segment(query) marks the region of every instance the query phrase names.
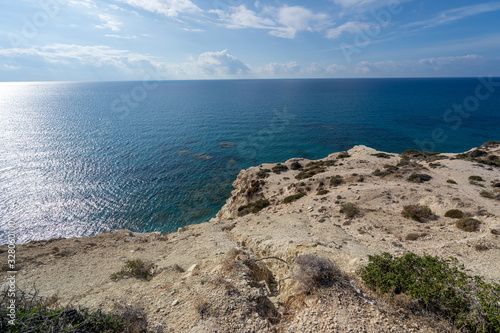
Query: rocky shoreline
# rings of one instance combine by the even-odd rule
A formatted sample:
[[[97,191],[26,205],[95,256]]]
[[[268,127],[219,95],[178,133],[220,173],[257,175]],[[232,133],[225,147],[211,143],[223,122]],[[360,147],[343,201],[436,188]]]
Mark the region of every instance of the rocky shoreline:
[[[124,303],[141,308],[147,317],[149,330],[157,332],[435,332],[452,330],[447,323],[399,307],[365,288],[357,273],[367,262],[367,256],[384,252],[400,255],[410,252],[456,258],[472,274],[482,275],[487,281],[500,281],[500,241],[500,143],[491,142],[462,154],[435,154],[411,151],[400,154],[389,154],[363,146],[356,146],[346,152],[333,153],[321,160],[292,159],[279,164],[264,164],[241,171],[234,183],[235,190],[215,218],[209,222],[183,227],[177,232],[165,235],[158,233],[143,234],[122,230],[89,237],[32,242],[17,246],[18,270],[16,281],[19,288],[29,290],[35,287],[41,296],[54,297],[60,305],[73,304],[109,311]],[[347,275],[349,284],[335,284],[321,292],[305,293],[292,273],[295,258],[306,253],[330,259]],[[452,209],[461,211],[465,217],[480,221],[474,233],[457,228],[457,218],[447,217]],[[144,279],[121,274],[126,264],[138,260],[149,265]],[[426,217],[409,218],[402,215],[403,210],[412,205],[429,208],[430,212]],[[6,262],[7,246],[1,246],[0,250]],[[0,277],[5,281],[7,269],[3,269]]]

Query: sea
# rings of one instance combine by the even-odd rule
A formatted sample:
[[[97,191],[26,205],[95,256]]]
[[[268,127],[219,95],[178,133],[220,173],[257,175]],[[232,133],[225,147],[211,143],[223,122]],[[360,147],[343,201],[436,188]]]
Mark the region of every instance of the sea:
[[[15,233],[16,243],[64,237],[86,236],[119,229],[127,229],[137,232],[172,232],[185,225],[207,221],[215,215],[231,194],[233,182],[241,169],[269,162],[282,162],[292,158],[320,159],[333,152],[344,151],[356,145],[364,145],[387,152],[400,153],[407,149],[459,153],[493,140],[500,140],[500,78],[389,79],[327,79],[99,82],[82,83],[54,82],[0,83],[0,245],[7,242],[9,230]]]

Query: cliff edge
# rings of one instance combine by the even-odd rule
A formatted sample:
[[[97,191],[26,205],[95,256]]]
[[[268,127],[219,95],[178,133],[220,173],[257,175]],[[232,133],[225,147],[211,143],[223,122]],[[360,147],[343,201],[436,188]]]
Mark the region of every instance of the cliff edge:
[[[233,185],[235,190],[215,218],[209,222],[180,228],[178,232],[165,235],[158,233],[143,234],[122,230],[89,237],[31,242],[17,246],[17,286],[24,290],[37,290],[40,295],[54,298],[59,305],[74,304],[109,311],[124,303],[141,308],[147,317],[149,330],[155,332],[435,332],[454,330],[446,322],[396,306],[366,289],[357,272],[368,262],[367,256],[384,252],[400,255],[410,252],[457,258],[469,273],[483,276],[486,281],[500,281],[500,143],[491,142],[462,154],[436,154],[409,150],[402,154],[385,153],[363,146],[356,146],[345,152],[334,153],[321,160],[294,159],[275,164],[264,164],[241,171]],[[312,292],[297,278],[295,259],[306,254],[328,258],[339,267],[343,277],[327,288]],[[471,233],[457,227],[457,218],[450,217],[450,209],[481,222]],[[126,267],[132,263],[147,265],[144,278],[130,277]],[[406,206],[428,207],[427,216],[413,216]],[[7,263],[7,246],[0,246],[0,252]],[[7,275],[4,268],[0,274],[4,282]]]

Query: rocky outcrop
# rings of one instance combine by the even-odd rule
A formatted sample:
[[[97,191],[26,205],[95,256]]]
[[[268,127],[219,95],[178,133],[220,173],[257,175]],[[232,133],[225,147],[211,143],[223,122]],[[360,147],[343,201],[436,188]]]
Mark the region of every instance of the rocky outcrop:
[[[35,286],[39,293],[46,296],[56,295],[60,304],[75,303],[84,306],[112,311],[116,304],[123,302],[142,308],[147,315],[151,331],[160,332],[342,332],[349,331],[392,332],[437,332],[450,330],[447,324],[386,303],[364,287],[357,274],[359,268],[366,264],[368,255],[386,251],[397,255],[412,252],[455,257],[469,270],[490,280],[499,280],[500,243],[499,168],[495,163],[500,155],[500,145],[489,144],[462,154],[433,154],[411,151],[400,154],[383,153],[364,146],[357,146],[346,152],[333,153],[321,160],[292,159],[281,164],[265,164],[241,171],[234,183],[235,190],[217,216],[208,223],[186,226],[171,234],[143,234],[122,230],[90,237],[31,242],[17,246],[18,266],[17,286],[27,291]],[[329,287],[308,295],[294,273],[296,257],[305,254],[331,259],[342,271],[342,278]],[[153,264],[148,280],[129,277],[111,280],[110,276],[123,268],[126,263],[138,259]],[[449,209],[457,209],[481,222],[477,232],[466,232],[456,227],[454,218],[444,216]],[[418,221],[402,216],[403,207],[416,204],[430,208],[432,217]],[[6,258],[6,245],[0,250]]]

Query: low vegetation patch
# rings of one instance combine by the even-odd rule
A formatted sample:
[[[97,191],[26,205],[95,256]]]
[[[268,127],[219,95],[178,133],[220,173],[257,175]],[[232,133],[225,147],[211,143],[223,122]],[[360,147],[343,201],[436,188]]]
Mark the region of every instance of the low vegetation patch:
[[[278,163],[277,165],[272,168],[272,171],[277,174],[281,174],[279,173],[284,172],[288,170],[288,167],[285,165]]]
[[[464,231],[469,232],[475,232],[479,231],[479,227],[481,223],[480,221],[473,218],[461,218],[455,223],[456,227]]]
[[[156,265],[150,262],[146,262],[140,259],[134,260],[128,260],[120,271],[111,275],[110,278],[113,282],[123,278],[133,277],[133,278],[149,280],[153,277]]]
[[[382,152],[379,153],[371,154],[371,156],[374,156],[380,158],[388,159],[394,156],[389,154]]]
[[[491,186],[495,188],[500,188],[500,182],[495,182],[497,183],[493,183]]]
[[[448,178],[447,183],[453,184],[457,184],[457,182],[455,180],[449,179]]]
[[[70,305],[63,307],[58,304],[57,296],[48,298],[38,296],[37,292],[28,293],[16,288],[16,294],[15,296],[16,306],[14,311],[15,319],[12,326],[9,322],[10,319],[8,315],[11,311],[8,307],[12,298],[8,295],[9,291],[7,289],[0,294],[0,330],[3,332],[20,333],[35,332],[72,332],[76,333],[95,332],[118,333],[126,332],[131,333],[141,333],[146,332],[147,324],[147,319],[142,309],[135,307],[129,305],[125,306],[118,304],[112,313],[105,313],[100,310],[92,311],[87,308]]]
[[[481,181],[481,182],[485,180],[480,176],[473,175],[468,177],[469,181]]]
[[[310,162],[305,166],[299,174],[294,177],[298,180],[309,178],[317,174],[322,173],[326,171],[326,167],[336,165],[336,161],[332,160],[325,160],[327,161],[322,161]]]
[[[339,175],[337,175],[333,177],[330,180],[330,185],[335,187],[341,185],[343,182],[343,180],[341,176]]]
[[[464,213],[460,210],[456,209],[451,209],[446,212],[444,216],[450,218],[459,219],[464,217]]]
[[[342,159],[352,157],[346,152],[342,152],[344,153],[340,153],[337,157],[338,159]]]
[[[410,233],[405,236],[406,241],[407,240],[414,241],[418,239],[419,238],[424,237],[428,234],[424,233]]]
[[[302,167],[302,166],[299,162],[295,161],[291,163],[290,168],[290,169],[295,170],[301,169]]]
[[[331,287],[335,281],[344,280],[344,275],[336,265],[332,261],[327,258],[315,256],[317,255],[306,254],[296,257],[295,262],[295,268],[292,272],[292,278],[298,281],[303,289],[307,292],[311,292],[317,289]]]
[[[270,175],[268,174],[272,171],[269,169],[262,169],[260,170],[256,173],[259,178],[266,178]]]
[[[346,214],[344,215],[349,218],[353,218],[359,214],[360,212],[360,210],[358,206],[354,203],[343,203],[341,204],[340,213]]]
[[[361,270],[361,277],[366,285],[382,294],[389,294],[393,295],[404,294],[423,309],[434,313],[441,317],[446,318],[458,328],[465,328],[474,332],[500,332],[500,283],[486,283],[481,277],[468,275],[462,266],[457,266],[457,259],[443,259],[427,255],[420,256],[410,252],[401,257],[394,257],[388,253],[370,256],[368,265]]]
[[[254,202],[248,203],[247,205],[241,206],[238,209],[238,216],[242,216],[246,215],[250,213],[254,213],[254,214],[269,206],[270,204],[269,200],[265,199],[261,199]]]
[[[425,174],[423,174],[414,173],[410,175],[407,180],[410,182],[415,183],[421,183],[426,182],[431,180],[433,178],[429,175]]]
[[[323,190],[319,190],[317,193],[317,195],[324,195],[328,193],[329,193],[329,191],[324,189]]]
[[[283,201],[286,204],[290,203],[299,199],[306,195],[305,193],[299,192],[299,193],[285,197]]]
[[[497,196],[496,197],[495,193],[487,191],[482,191],[478,194],[481,196],[485,198],[491,199],[495,199]]]
[[[410,205],[404,206],[402,211],[401,213],[403,217],[414,220],[419,222],[423,222],[433,216],[431,209],[427,206],[416,204],[412,205]]]

